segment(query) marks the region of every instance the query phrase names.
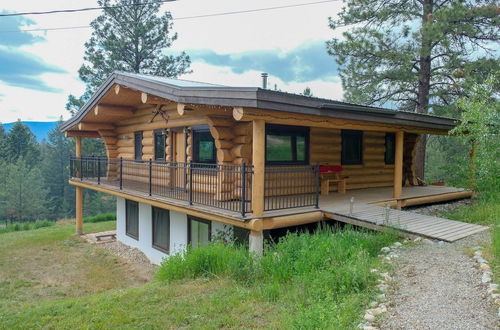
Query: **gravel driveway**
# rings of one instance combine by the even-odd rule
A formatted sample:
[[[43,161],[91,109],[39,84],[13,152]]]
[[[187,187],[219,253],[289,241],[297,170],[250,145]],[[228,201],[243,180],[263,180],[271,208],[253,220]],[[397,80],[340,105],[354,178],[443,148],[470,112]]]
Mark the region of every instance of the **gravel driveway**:
[[[408,247],[400,251],[401,258],[396,264],[394,278],[396,289],[390,298],[391,303],[389,310],[381,324],[380,329],[500,329],[496,309],[488,297],[486,287],[481,282],[481,272],[475,267],[476,263],[470,257],[465,254],[465,248],[475,246],[489,239],[489,232],[484,232],[451,244],[426,243],[416,246]]]

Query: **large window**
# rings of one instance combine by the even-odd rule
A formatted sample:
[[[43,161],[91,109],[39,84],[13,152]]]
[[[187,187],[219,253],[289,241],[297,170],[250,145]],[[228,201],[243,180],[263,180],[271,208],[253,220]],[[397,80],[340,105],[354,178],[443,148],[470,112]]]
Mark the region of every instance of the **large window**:
[[[135,132],[134,135],[134,159],[137,160],[142,160],[142,154],[143,156],[142,150],[142,146],[143,132],[141,131],[139,132]]]
[[[153,207],[152,210],[152,243],[153,247],[163,252],[167,253],[169,252],[170,234],[170,216],[169,211],[164,209]]]
[[[155,130],[154,133],[154,159],[157,160],[165,160],[166,137],[165,130]]]
[[[395,160],[395,134],[393,133],[386,133],[385,138],[385,163],[388,164],[394,164]]]
[[[303,127],[279,125],[266,125],[266,163],[270,165],[303,164],[307,164],[309,159],[309,127]]]
[[[138,203],[134,201],[128,200],[126,200],[126,235],[127,235],[135,239],[139,239],[139,216]]]
[[[216,151],[215,142],[208,128],[201,128],[199,129],[193,128],[193,161],[199,163],[216,164]]]
[[[194,248],[206,245],[210,242],[211,238],[211,222],[209,221],[193,217],[188,217],[188,243]]]
[[[362,131],[352,130],[342,130],[341,134],[342,142],[341,163],[344,165],[355,165],[363,163],[362,154],[363,154],[362,141],[363,135]]]

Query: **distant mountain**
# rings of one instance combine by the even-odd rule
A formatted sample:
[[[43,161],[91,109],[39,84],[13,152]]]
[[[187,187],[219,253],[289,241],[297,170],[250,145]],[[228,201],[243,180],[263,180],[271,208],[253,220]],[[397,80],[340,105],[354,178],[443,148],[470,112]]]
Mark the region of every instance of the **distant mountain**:
[[[36,137],[38,142],[40,142],[44,139],[47,139],[48,134],[53,128],[57,126],[58,122],[58,121],[49,122],[27,121],[23,121],[22,123],[28,126],[31,131]],[[7,133],[15,123],[16,122],[11,122],[13,123],[2,123],[3,127]]]

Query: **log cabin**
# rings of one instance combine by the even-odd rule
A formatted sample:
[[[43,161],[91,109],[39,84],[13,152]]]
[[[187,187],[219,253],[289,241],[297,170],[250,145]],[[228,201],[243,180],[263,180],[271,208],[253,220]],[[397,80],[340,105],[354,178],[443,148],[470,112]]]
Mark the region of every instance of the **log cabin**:
[[[406,206],[470,197],[473,192],[449,187],[422,186],[415,174],[415,146],[421,134],[445,135],[458,124],[454,119],[359,105],[253,87],[233,87],[115,71],[102,85],[76,115],[64,123],[61,128],[67,136],[76,138],[75,156],[70,159],[71,177],[69,182],[76,187],[76,228],[78,235],[83,233],[83,189],[97,190],[117,197],[117,239],[128,245],[139,248],[156,264],[169,255],[185,250],[188,243],[194,247],[205,244],[217,235],[233,235],[237,232],[247,233],[251,252],[263,253],[263,231],[332,219],[326,209],[349,205],[352,214],[353,201],[399,208]],[[82,137],[102,139],[106,150],[106,158],[83,154]]]

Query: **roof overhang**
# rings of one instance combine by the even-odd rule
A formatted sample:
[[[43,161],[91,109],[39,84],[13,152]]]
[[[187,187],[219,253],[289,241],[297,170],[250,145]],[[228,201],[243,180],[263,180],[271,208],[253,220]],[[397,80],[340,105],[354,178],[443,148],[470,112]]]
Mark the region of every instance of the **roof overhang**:
[[[453,119],[441,117],[345,103],[336,101],[281,92],[252,87],[230,87],[214,85],[186,86],[181,86],[166,82],[158,78],[119,72],[115,72],[106,80],[75,116],[62,124],[61,131],[67,131],[78,125],[109,91],[114,85],[118,85],[176,102],[187,104],[214,105],[232,107],[245,107],[312,115],[343,119],[375,122],[389,124],[410,126],[430,130],[441,131],[445,133],[454,128],[459,122]]]

